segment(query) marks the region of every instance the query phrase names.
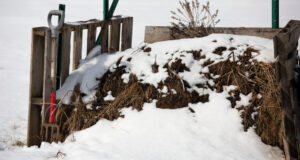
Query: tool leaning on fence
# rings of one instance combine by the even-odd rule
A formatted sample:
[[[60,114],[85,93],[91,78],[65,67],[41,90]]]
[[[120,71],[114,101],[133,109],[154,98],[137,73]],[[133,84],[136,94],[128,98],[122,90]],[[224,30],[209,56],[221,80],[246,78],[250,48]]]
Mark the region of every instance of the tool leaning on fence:
[[[64,19],[65,15],[64,11],[58,10],[53,10],[49,12],[48,17],[48,23],[49,27],[51,30],[51,99],[50,106],[49,123],[45,123],[42,126],[42,139],[49,142],[52,141],[58,141],[59,130],[59,126],[58,125],[53,123],[54,121],[56,106],[56,81],[57,63],[58,45],[58,41],[59,31],[62,27],[64,23]],[[53,25],[51,21],[52,20],[52,16],[60,16],[59,21],[57,26]],[[44,117],[45,119],[44,121],[46,122],[46,117]]]
[[[48,22],[50,27],[36,27],[32,29],[31,63],[30,72],[29,99],[28,121],[27,140],[27,146],[41,145],[41,142],[54,142],[61,141],[63,135],[62,130],[62,124],[64,120],[58,119],[57,113],[60,103],[56,103],[63,98],[57,91],[64,85],[65,81],[70,74],[70,67],[74,70],[78,68],[83,55],[84,53],[87,57],[91,50],[98,45],[101,45],[101,52],[113,53],[131,48],[132,42],[133,17],[127,16],[117,16],[111,17],[116,7],[118,0],[113,1],[110,10],[106,4],[105,14],[108,15],[107,19],[99,20],[94,19],[86,21],[80,21],[64,23],[65,15],[65,5],[60,4],[58,9],[64,11],[51,11],[48,16]],[[58,25],[56,26],[52,25],[51,18],[58,16]],[[87,48],[86,52],[82,50],[83,43],[87,43]],[[87,31],[86,39],[83,41],[83,30]],[[102,0],[107,4],[109,4],[109,0]],[[97,29],[99,29],[99,34],[97,33]],[[73,38],[71,38],[71,34],[73,34]],[[96,38],[98,34],[100,37]]]

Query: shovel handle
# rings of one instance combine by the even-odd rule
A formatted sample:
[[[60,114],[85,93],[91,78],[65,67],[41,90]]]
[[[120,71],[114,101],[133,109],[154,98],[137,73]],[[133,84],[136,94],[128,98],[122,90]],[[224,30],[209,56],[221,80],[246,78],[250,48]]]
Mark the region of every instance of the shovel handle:
[[[51,93],[51,99],[50,112],[49,119],[49,123],[53,123],[54,121],[55,116],[56,102],[56,93],[54,92],[55,93]]]
[[[62,29],[62,27],[64,23],[65,15],[64,11],[58,10],[51,10],[48,14],[48,24],[51,30],[51,34],[52,38],[57,38],[58,36],[58,31],[61,27]],[[52,16],[59,16],[61,17],[59,21],[57,26],[53,25],[51,19],[52,21]]]
[[[49,123],[53,123],[54,121],[55,114],[56,102],[56,79],[57,61],[57,53],[58,39],[56,38],[52,38],[52,42],[51,52],[52,50],[51,57],[51,101],[50,110]]]

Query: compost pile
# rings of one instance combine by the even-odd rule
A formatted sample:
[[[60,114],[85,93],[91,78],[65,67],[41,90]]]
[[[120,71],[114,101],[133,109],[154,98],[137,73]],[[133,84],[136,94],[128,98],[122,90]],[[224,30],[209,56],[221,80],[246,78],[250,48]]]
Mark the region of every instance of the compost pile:
[[[101,76],[97,78],[98,84],[95,90],[94,99],[87,103],[82,100],[86,95],[80,89],[80,84],[76,85],[72,92],[71,103],[62,105],[57,112],[56,117],[57,123],[61,124],[62,140],[75,131],[81,130],[91,126],[101,119],[113,120],[127,116],[122,114],[121,109],[129,107],[139,111],[143,110],[143,103],[155,102],[157,108],[166,109],[174,109],[188,107],[188,103],[197,104],[205,103],[211,100],[209,96],[210,91],[219,93],[228,91],[228,95],[227,99],[231,102],[231,107],[240,111],[245,132],[251,127],[255,128],[256,132],[266,144],[275,145],[282,147],[280,98],[279,86],[276,81],[274,64],[258,61],[255,57],[261,54],[259,48],[243,43],[242,44],[236,43],[232,45],[223,45],[219,44],[217,39],[208,39],[215,46],[210,52],[205,49],[199,49],[166,51],[163,49],[159,53],[149,45],[143,45],[134,50],[120,56],[112,66]],[[135,71],[137,68],[131,68],[134,60],[138,61],[142,61],[139,56],[148,57],[149,61],[143,63],[145,72],[139,72]],[[251,98],[248,105],[240,105],[241,97],[250,95]],[[231,42],[235,40],[234,38],[229,36],[226,41]],[[227,90],[225,86],[234,86],[232,90]],[[195,112],[192,108],[188,108],[191,112]],[[149,76],[150,73],[155,76]]]

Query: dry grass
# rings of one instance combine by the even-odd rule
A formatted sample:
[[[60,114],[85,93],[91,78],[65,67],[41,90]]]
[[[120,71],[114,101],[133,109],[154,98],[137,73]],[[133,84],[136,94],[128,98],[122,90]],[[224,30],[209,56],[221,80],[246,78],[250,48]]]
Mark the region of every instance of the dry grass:
[[[171,22],[172,25],[176,31],[189,37],[193,36],[200,37],[208,35],[208,32],[207,28],[215,27],[215,25],[221,21],[217,18],[218,14],[218,10],[214,11],[216,12],[211,12],[209,0],[205,4],[201,4],[198,0],[190,0],[192,1],[185,0],[181,0],[183,1],[179,1],[180,7],[175,11],[171,11],[172,16],[171,17],[174,21],[175,22]]]
[[[241,110],[245,132],[250,127],[255,126],[257,134],[259,135],[266,144],[275,145],[282,147],[282,131],[281,107],[280,89],[279,84],[276,80],[275,75],[275,68],[274,64],[269,64],[255,61],[251,62],[250,60],[252,57],[251,52],[260,52],[252,48],[248,48],[243,56],[235,57],[239,59],[240,64],[236,61],[226,61],[209,66],[210,72],[216,75],[221,75],[219,78],[215,79],[215,86],[213,86],[217,91],[222,92],[223,90],[223,86],[234,85],[239,87],[236,90],[232,91],[231,96],[227,98],[231,101],[232,107],[236,107],[236,103],[240,98],[240,93],[247,95],[251,93],[253,98],[248,106],[242,106],[236,109]],[[231,59],[234,59],[232,54]]]

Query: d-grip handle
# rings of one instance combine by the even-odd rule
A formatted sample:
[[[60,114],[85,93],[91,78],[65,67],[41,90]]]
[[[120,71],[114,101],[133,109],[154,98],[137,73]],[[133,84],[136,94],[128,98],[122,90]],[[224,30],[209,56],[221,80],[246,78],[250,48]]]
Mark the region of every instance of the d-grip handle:
[[[58,36],[58,30],[63,27],[65,15],[64,11],[58,10],[51,10],[48,15],[48,24],[51,30],[51,34],[52,38],[57,38]],[[59,21],[57,26],[53,25],[51,21],[52,20],[52,16],[56,15],[54,16],[59,16],[61,17]]]

